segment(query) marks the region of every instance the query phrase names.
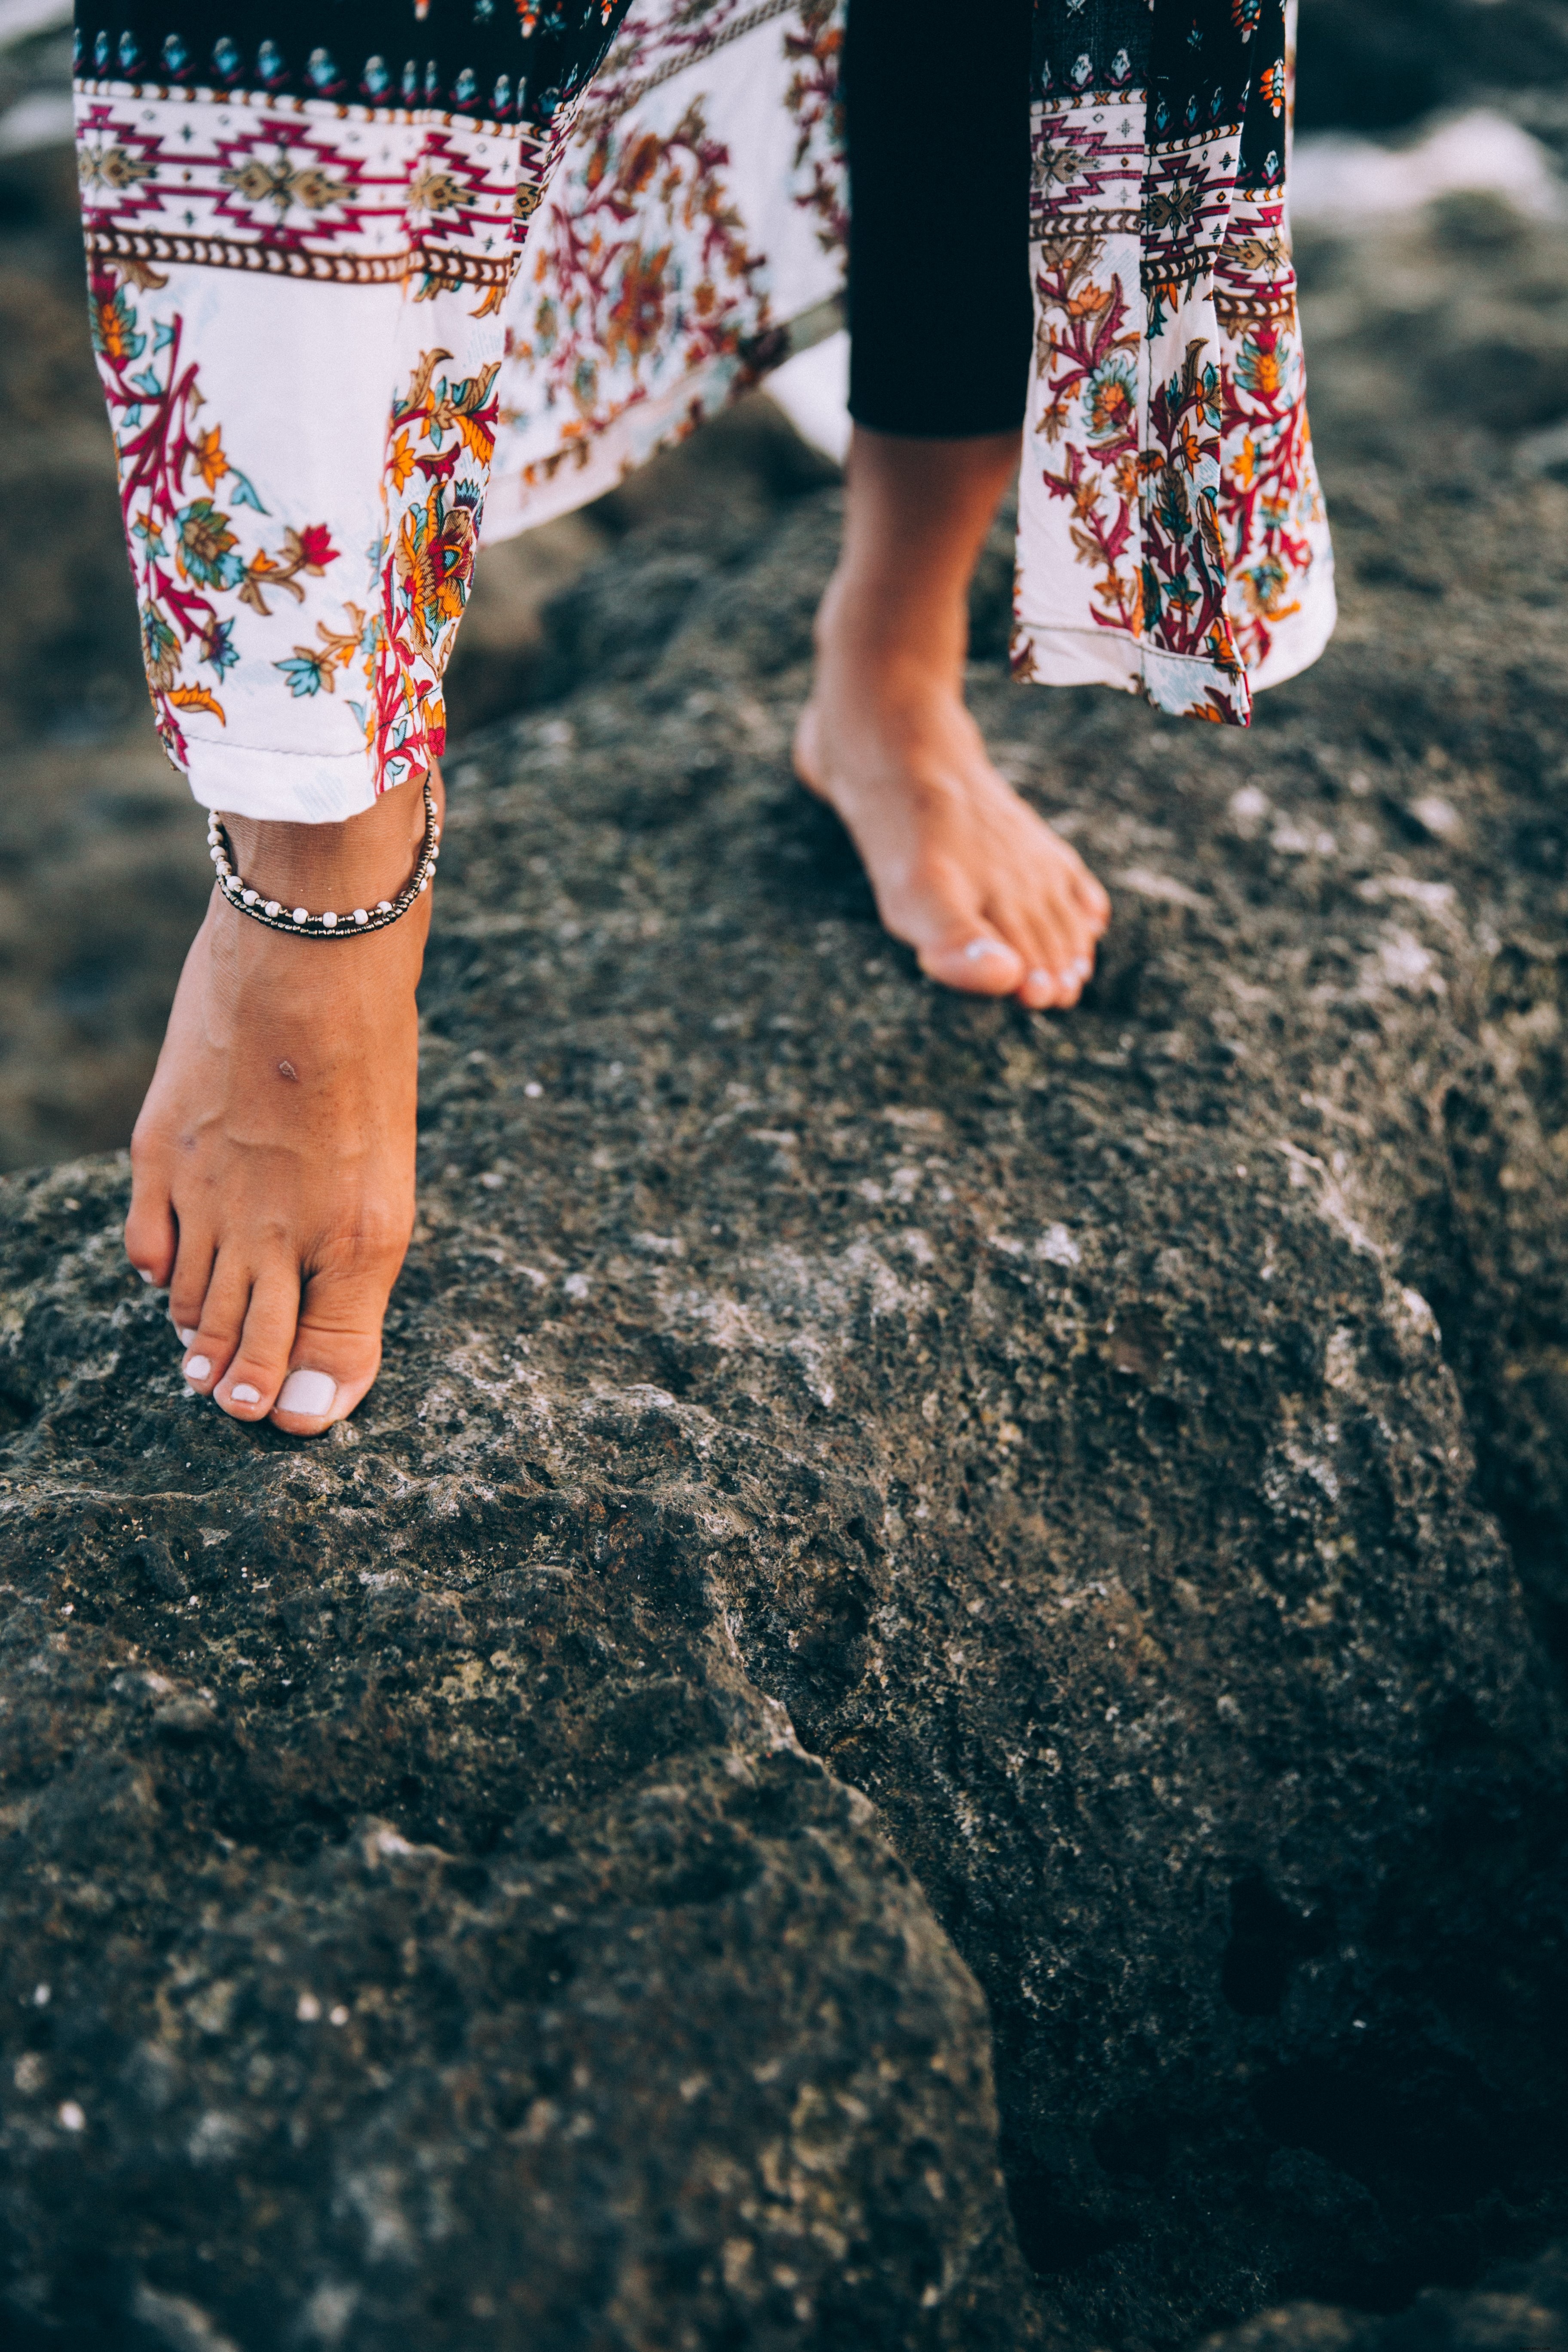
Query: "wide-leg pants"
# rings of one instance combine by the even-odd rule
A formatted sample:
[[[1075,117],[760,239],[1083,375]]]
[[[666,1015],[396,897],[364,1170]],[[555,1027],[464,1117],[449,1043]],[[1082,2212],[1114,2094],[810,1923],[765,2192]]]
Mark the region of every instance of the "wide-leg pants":
[[[1333,625],[1331,557],[1308,434],[1286,212],[1289,0],[853,1],[847,74],[843,0],[79,0],[77,114],[95,342],[112,425],[153,711],[164,744],[204,804],[264,818],[339,820],[424,770],[446,740],[441,682],[482,545],[581,502],[840,321],[848,255],[853,411],[864,425],[921,436],[1024,428],[1014,665],[1022,678],[1118,685],[1169,709],[1244,724],[1253,691],[1315,658]]]

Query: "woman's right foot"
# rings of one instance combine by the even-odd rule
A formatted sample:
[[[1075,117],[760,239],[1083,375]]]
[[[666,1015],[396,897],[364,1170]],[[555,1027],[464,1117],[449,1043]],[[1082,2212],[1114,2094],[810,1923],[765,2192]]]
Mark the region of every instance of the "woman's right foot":
[[[382,1320],[413,1229],[417,1045],[416,993],[429,922],[430,893],[387,929],[338,941],[289,939],[236,911],[217,890],[185,961],[157,1067],[132,1140],[132,1197],[125,1232],[127,1253],[146,1280],[166,1288],[189,1383],[238,1420],[270,1420],[290,1434],[315,1434],[352,1412],[373,1382],[380,1363]],[[226,820],[240,872],[288,903],[347,908],[395,896],[414,869],[426,819],[421,791],[405,784],[344,825],[304,826]]]

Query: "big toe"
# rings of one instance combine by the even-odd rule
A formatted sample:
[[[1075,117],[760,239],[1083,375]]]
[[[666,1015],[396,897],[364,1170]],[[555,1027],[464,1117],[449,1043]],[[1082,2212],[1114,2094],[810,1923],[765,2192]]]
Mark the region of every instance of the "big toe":
[[[1015,993],[1025,976],[1025,961],[1016,950],[990,930],[974,928],[964,937],[918,949],[921,968],[937,982],[962,992],[1000,996]]]
[[[381,1325],[391,1285],[366,1277],[318,1276],[307,1282],[287,1372],[278,1390],[269,1418],[290,1434],[316,1434],[352,1413],[375,1380],[382,1356]]]
[[[1015,993],[1024,977],[1025,961],[1004,924],[996,922],[986,909],[969,874],[957,860],[935,856],[921,863],[879,907],[889,929],[914,948],[922,971],[938,983],[965,992],[998,996]]]

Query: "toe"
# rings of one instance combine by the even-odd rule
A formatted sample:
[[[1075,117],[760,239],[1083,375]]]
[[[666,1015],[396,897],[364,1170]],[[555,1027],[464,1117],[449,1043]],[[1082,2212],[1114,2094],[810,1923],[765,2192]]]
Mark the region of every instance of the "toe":
[[[205,1294],[191,1324],[182,1324],[178,1313],[174,1316],[184,1350],[182,1370],[188,1383],[204,1394],[211,1394],[226,1373],[239,1344],[251,1295],[251,1270],[220,1251],[214,1264]],[[183,1248],[175,1275],[176,1287],[184,1279],[184,1254]]]
[[[346,1273],[317,1273],[307,1281],[286,1373],[277,1392],[270,1417],[278,1426],[294,1434],[316,1434],[353,1412],[374,1381],[382,1359],[381,1325],[401,1254],[389,1264]]]
[[[132,1195],[124,1230],[124,1244],[130,1260],[144,1282],[161,1288],[168,1287],[175,1262],[179,1237],[170,1196],[167,1168],[162,1153],[141,1148],[132,1140]]]
[[[1110,900],[1103,887],[1075,852],[1071,852],[1071,893],[1076,905],[1094,938],[1100,936],[1110,922],[1111,912]]]
[[[271,1411],[288,1375],[290,1351],[299,1325],[300,1292],[297,1267],[279,1265],[258,1274],[251,1288],[241,1331],[224,1372],[212,1390],[214,1400],[223,1411],[237,1419],[253,1422],[265,1418]]]
[[[180,1228],[176,1253],[168,1280],[170,1319],[184,1347],[189,1349],[196,1346],[216,1258],[216,1239],[200,1225],[189,1222]]]
[[[1066,917],[1058,895],[1041,887],[1036,893],[1013,898],[994,909],[997,930],[1017,945],[1023,968],[1018,997],[1028,1009],[1053,1009],[1072,1002],[1072,986],[1068,975],[1077,955],[1076,924]]]
[[[885,896],[879,890],[879,908],[888,930],[914,948],[922,971],[939,983],[966,992],[994,996],[1013,994],[1023,977],[1024,961],[985,906],[976,883],[958,858],[938,855],[914,862]]]
[[[976,927],[960,940],[918,950],[921,967],[933,980],[959,991],[994,996],[1009,995],[1016,992],[1024,975],[1024,960],[1016,950],[988,928]]]
[[[1017,992],[1020,1001],[1028,1010],[1055,1009],[1071,1001],[1063,980],[1053,966],[1037,964],[1026,969],[1024,980]]]

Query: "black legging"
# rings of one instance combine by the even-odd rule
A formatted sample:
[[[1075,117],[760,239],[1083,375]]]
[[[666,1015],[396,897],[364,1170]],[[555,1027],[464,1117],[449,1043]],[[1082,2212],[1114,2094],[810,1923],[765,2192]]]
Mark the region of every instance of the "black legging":
[[[847,306],[850,338],[850,413],[857,424],[889,434],[956,439],[1013,430],[1023,422],[1033,334],[1028,258],[1030,0],[972,0],[956,13],[950,0],[849,0],[844,66],[851,219]]]

